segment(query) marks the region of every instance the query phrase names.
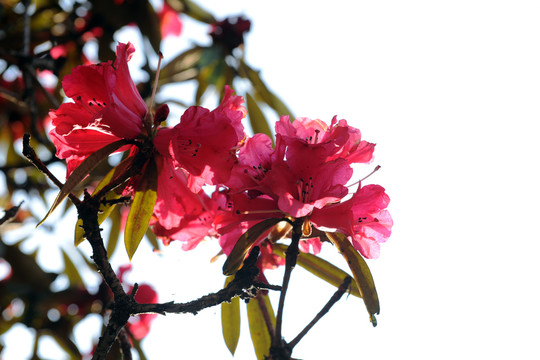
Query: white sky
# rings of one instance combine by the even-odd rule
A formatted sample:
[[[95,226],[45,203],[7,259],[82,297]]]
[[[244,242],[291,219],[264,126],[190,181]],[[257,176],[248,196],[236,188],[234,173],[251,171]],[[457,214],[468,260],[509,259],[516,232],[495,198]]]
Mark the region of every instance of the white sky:
[[[533,1],[455,1],[299,2],[199,1],[217,14],[244,14],[254,22],[245,48],[249,64],[262,70],[263,77],[297,115],[328,120],[335,114],[361,128],[364,138],[377,143],[375,163],[383,168],[369,180],[385,186],[392,200],[390,208],[395,224],[393,236],[382,247],[380,260],[369,261],[382,302],[378,328],[371,328],[362,303],[351,297],[337,304],[300,344],[292,356],[309,359],[334,358],[388,359],[392,358],[439,359],[509,358],[530,359],[539,357],[537,324],[540,320],[538,278],[540,274],[538,262],[540,179],[537,169],[540,150],[538,135],[540,80],[540,22],[540,4]],[[174,317],[175,327],[166,338],[156,332],[147,342],[164,350],[175,339],[179,351],[206,358],[228,358],[219,331],[219,309],[205,311],[206,322],[191,316]],[[307,273],[294,272],[292,288],[307,285],[289,294],[285,309],[285,337],[290,340],[334,291]],[[245,320],[237,357],[241,359],[253,357]],[[327,246],[324,254],[339,260],[335,250]],[[219,272],[220,263],[202,269]]]
[[[325,2],[276,0],[270,2],[201,0],[197,3],[222,16],[244,14],[252,20],[252,30],[246,38],[246,58],[251,65],[262,70],[262,76],[296,115],[330,120],[335,114],[361,129],[365,139],[377,143],[374,163],[383,166],[369,181],[383,185],[392,199],[390,210],[395,222],[392,238],[382,246],[380,259],[369,261],[382,304],[377,327],[372,329],[362,301],[352,297],[343,298],[294,350],[293,357],[309,359],[337,358],[388,359],[396,358],[433,359],[534,359],[539,357],[540,292],[538,286],[540,267],[538,259],[540,180],[537,169],[540,152],[538,137],[540,82],[540,4],[535,1],[339,1]],[[163,300],[187,301],[218,289],[223,283],[221,260],[211,265],[207,260],[217,252],[217,244],[206,243],[186,254],[169,247],[165,259],[135,254],[132,281],[154,281],[153,268],[166,282],[157,284]],[[150,358],[231,358],[221,336],[219,307],[205,310],[198,315],[171,315],[157,319],[144,345]],[[333,294],[334,289],[306,272],[295,270],[285,310],[284,335],[290,341]],[[236,359],[249,359],[254,357],[245,315]],[[323,255],[346,266],[335,250],[326,244]],[[282,271],[270,275],[272,282],[280,283]],[[191,24],[185,23],[184,36],[190,37]],[[176,52],[170,44],[164,55]]]

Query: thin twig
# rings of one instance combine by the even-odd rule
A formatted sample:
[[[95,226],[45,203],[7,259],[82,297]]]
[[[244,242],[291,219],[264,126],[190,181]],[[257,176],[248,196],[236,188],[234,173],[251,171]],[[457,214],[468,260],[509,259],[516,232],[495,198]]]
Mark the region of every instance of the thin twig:
[[[65,185],[57,179],[49,170],[46,166],[39,158],[32,147],[30,145],[30,135],[26,133],[23,137],[23,148],[22,152],[25,157],[39,170],[47,176],[57,187],[61,189]],[[71,201],[76,205],[80,203],[80,200],[74,195],[70,193],[68,195]]]
[[[327,303],[308,325],[290,342],[289,341],[289,346],[291,350],[296,346],[299,342],[311,329],[331,308],[343,295],[349,287],[351,281],[351,277],[347,276],[343,282]]]

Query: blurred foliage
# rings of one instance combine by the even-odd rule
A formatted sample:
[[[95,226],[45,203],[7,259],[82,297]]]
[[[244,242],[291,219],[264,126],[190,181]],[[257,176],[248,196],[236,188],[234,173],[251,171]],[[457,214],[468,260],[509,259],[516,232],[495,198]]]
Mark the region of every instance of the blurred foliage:
[[[246,93],[239,93],[249,100],[250,123],[255,131],[271,133],[263,109],[270,109],[279,115],[290,115],[290,111],[264,83],[258,71],[249,66],[244,59],[244,34],[250,30],[250,21],[242,16],[218,20],[208,11],[189,0],[166,0],[160,8],[154,8],[149,0],[114,0],[70,1],[36,0],[32,1],[0,0],[0,150],[5,156],[0,157],[1,186],[0,191],[0,209],[6,209],[5,221],[0,224],[0,265],[9,270],[7,275],[0,279],[0,350],[3,344],[1,335],[20,322],[35,332],[36,350],[39,337],[50,334],[71,358],[78,358],[82,356],[73,340],[73,327],[89,314],[106,312],[110,294],[103,283],[98,290],[89,290],[83,279],[82,270],[96,267],[83,255],[60,249],[64,263],[62,274],[45,272],[36,260],[36,253],[30,254],[20,251],[26,237],[14,244],[5,235],[13,229],[38,224],[40,216],[25,206],[15,209],[12,203],[14,198],[30,198],[34,201],[42,201],[45,208],[50,207],[46,199],[46,193],[59,191],[19,153],[17,145],[24,133],[30,133],[33,147],[47,166],[61,161],[55,156],[55,150],[46,133],[50,120],[48,115],[49,109],[58,107],[64,100],[60,79],[71,72],[75,66],[114,59],[114,35],[127,26],[137,29],[150,48],[138,51],[144,58],[142,70],[147,72],[149,80],[137,85],[144,99],[150,97],[156,69],[150,66],[149,57],[159,54],[164,36],[190,36],[185,34],[172,33],[167,27],[172,21],[181,29],[181,21],[187,17],[208,25],[209,46],[194,45],[162,65],[157,91],[163,86],[171,83],[190,82],[195,84],[196,91],[193,99],[172,98],[166,100],[185,105],[199,104],[206,93],[217,91],[222,97],[225,84],[234,87],[236,81],[241,81]],[[102,222],[108,215],[112,224],[108,239],[107,250],[111,256],[116,249],[122,225],[121,206],[111,206],[101,217]],[[85,187],[96,187],[111,169],[111,165],[103,161],[93,173],[70,190],[79,196]],[[51,285],[60,274],[68,279],[68,285],[56,292]],[[155,249],[160,245],[149,229],[146,236]],[[76,230],[75,240],[78,245],[82,240],[82,232]],[[141,357],[145,358],[136,339],[131,338]],[[119,354],[120,349],[112,350],[111,359]],[[61,211],[66,212],[73,207],[68,203]]]

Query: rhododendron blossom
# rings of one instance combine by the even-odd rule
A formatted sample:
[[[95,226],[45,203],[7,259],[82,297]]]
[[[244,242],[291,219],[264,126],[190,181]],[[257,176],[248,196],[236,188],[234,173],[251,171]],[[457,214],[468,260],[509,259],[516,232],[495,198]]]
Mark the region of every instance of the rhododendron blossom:
[[[293,219],[305,218],[304,222],[320,230],[318,234],[329,229],[334,229],[347,235],[354,247],[367,258],[377,257],[379,253],[379,244],[389,237],[392,225],[391,217],[386,210],[389,200],[382,187],[373,185],[362,187],[348,200],[349,191],[346,185],[353,173],[350,163],[369,163],[372,159],[375,145],[361,139],[360,131],[348,125],[346,121],[334,117],[330,126],[319,120],[300,118],[291,123],[288,117],[282,117],[276,125],[276,145],[274,149],[268,136],[259,133],[245,141],[238,155],[238,161],[226,186],[228,190],[228,204],[217,213],[215,221],[217,230],[220,235],[220,244],[225,254],[230,253],[240,235],[256,224],[271,217]],[[299,245],[303,251],[319,252],[321,246],[320,239],[307,231]],[[272,245],[262,241],[273,231],[269,229],[255,242],[266,247]]]
[[[125,151],[131,148],[130,157],[138,153],[138,147],[134,144],[152,141],[154,159],[157,169],[157,198],[154,209],[156,231],[168,239],[178,239],[185,243],[185,248],[193,248],[211,229],[213,216],[205,215],[212,207],[201,189],[204,184],[217,185],[228,180],[236,160],[236,150],[245,137],[242,121],[246,114],[242,97],[234,95],[232,89],[226,86],[224,97],[219,106],[212,111],[198,106],[189,107],[182,116],[179,124],[171,128],[158,126],[168,116],[168,109],[161,107],[156,113],[154,129],[148,129],[147,108],[130,76],[127,63],[135,50],[132,44],[118,44],[116,61],[112,62],[80,66],[74,69],[72,74],[65,77],[63,83],[64,91],[75,101],[62,104],[58,110],[51,112],[53,126],[50,135],[57,148],[57,156],[66,160],[68,177],[78,165],[94,152],[113,142],[123,139],[134,140],[133,144],[122,147],[117,151]],[[137,185],[139,177],[134,177],[132,187]]]
[[[233,90],[226,86],[224,98],[221,103],[216,109],[211,111],[203,107],[195,106],[188,108],[182,116],[179,124],[171,128],[161,128],[154,141],[157,149],[161,155],[172,160],[174,167],[181,167],[187,170],[191,175],[189,187],[197,193],[201,188],[202,184],[210,184],[214,185],[225,182],[229,178],[231,170],[236,160],[235,149],[245,136],[241,121],[245,117],[246,111],[242,105],[243,99],[239,96],[233,95]]]
[[[64,91],[74,102],[63,103],[58,109],[50,112],[53,128],[49,134],[57,149],[57,156],[62,159],[66,159],[67,167],[67,176],[88,156],[106,145],[121,139],[134,139],[141,135],[143,128],[143,119],[146,115],[147,108],[130,76],[127,63],[135,50],[131,43],[124,44],[120,43],[117,47],[116,53],[117,57],[114,63],[110,62],[93,65],[82,65],[75,68],[71,75],[66,75],[62,83]],[[118,151],[126,151],[125,147]]]
[[[348,235],[353,245],[361,254],[367,258],[378,258],[380,251],[380,244],[386,241],[390,236],[393,223],[392,219],[389,213],[386,209],[390,200],[383,187],[376,185],[366,185],[355,192],[352,198],[344,202],[330,205],[312,213],[309,220],[317,227],[330,228],[334,228]]]

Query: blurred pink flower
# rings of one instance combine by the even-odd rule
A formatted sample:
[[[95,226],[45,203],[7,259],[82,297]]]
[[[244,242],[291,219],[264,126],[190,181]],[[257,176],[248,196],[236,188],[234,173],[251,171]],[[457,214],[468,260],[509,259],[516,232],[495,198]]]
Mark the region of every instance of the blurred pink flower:
[[[170,36],[178,36],[181,34],[183,26],[182,22],[179,17],[179,14],[169,5],[167,1],[164,1],[162,9],[157,14],[160,20],[161,30],[161,34],[163,38]]]

